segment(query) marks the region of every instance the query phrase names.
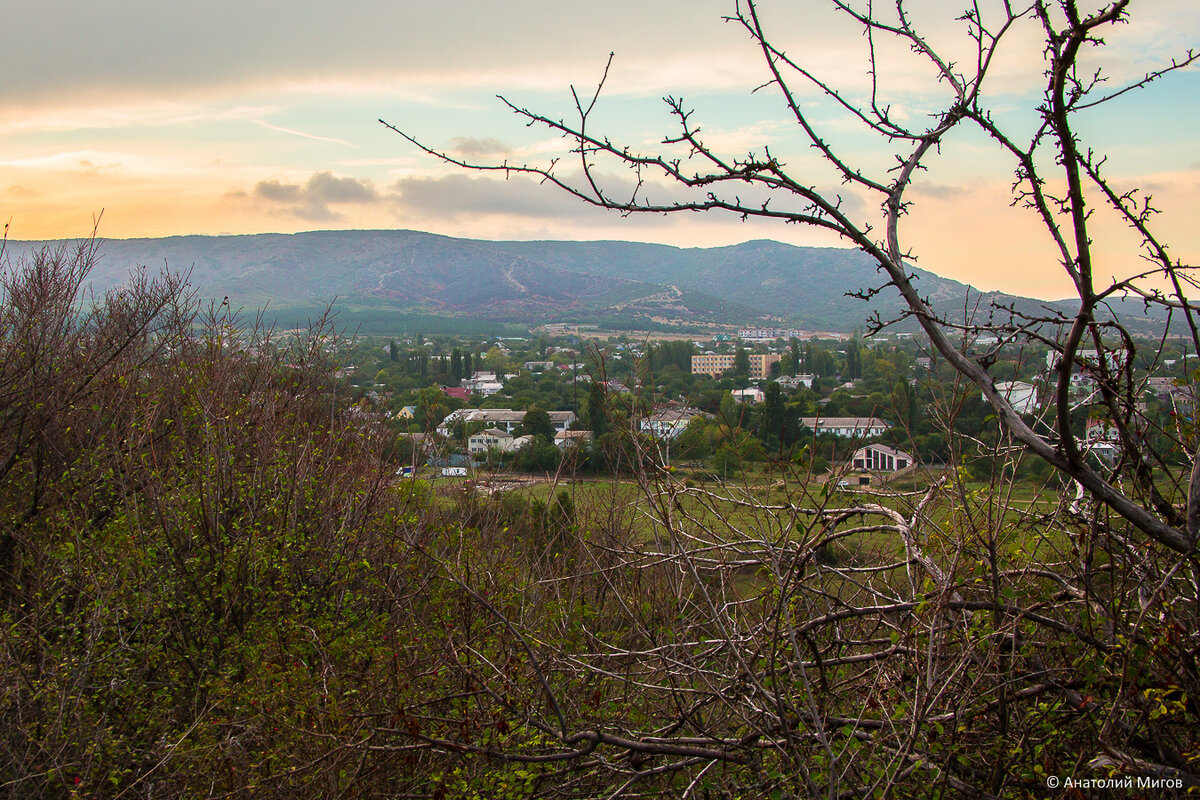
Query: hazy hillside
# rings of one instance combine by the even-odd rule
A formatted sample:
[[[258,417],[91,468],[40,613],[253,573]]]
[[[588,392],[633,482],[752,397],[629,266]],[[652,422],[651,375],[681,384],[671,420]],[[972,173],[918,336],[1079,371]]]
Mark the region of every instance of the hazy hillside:
[[[206,297],[229,297],[233,304],[253,308],[269,302],[276,310],[316,308],[337,297],[339,308],[354,313],[425,315],[530,324],[549,321],[598,322],[615,326],[653,321],[662,326],[704,323],[755,324],[768,319],[808,328],[847,331],[860,326],[872,310],[889,319],[903,308],[897,294],[885,289],[869,304],[846,294],[876,286],[882,281],[866,254],[848,249],[798,247],[767,240],[714,248],[686,248],[627,242],[496,242],[461,239],[403,230],[399,231],[333,231],[217,237],[195,236],[105,241],[92,285],[101,289],[123,282],[135,264],[191,271],[192,284]],[[966,297],[978,298],[967,286],[918,270],[918,288],[946,308],[961,311]],[[9,254],[18,258],[43,242],[9,242]],[[993,296],[1034,311],[1040,302]]]

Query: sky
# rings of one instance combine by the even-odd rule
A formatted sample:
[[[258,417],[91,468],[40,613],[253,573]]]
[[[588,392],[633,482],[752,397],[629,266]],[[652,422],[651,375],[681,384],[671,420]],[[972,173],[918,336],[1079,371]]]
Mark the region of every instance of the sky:
[[[560,174],[578,176],[567,142],[543,128],[529,127],[497,98],[568,122],[574,113],[573,87],[589,99],[613,52],[612,66],[588,129],[641,153],[672,152],[661,140],[677,130],[662,97],[682,97],[710,147],[730,158],[770,150],[800,181],[838,195],[854,218],[873,223],[882,217],[877,200],[845,188],[817,159],[775,90],[753,91],[766,80],[764,61],[743,29],[726,20],[734,0],[618,0],[593,6],[545,0],[414,2],[410,0],[361,0],[337,7],[309,0],[187,3],[61,0],[46,4],[0,0],[5,24],[0,36],[6,79],[0,87],[0,213],[13,239],[71,238],[97,231],[104,238],[402,227],[483,239],[637,240],[685,246],[715,246],[765,238],[806,245],[847,246],[823,230],[709,214],[621,216],[589,207],[551,187],[518,177],[468,172],[431,158],[379,123],[380,117],[434,148],[483,163],[547,163],[561,155]],[[977,132],[952,136],[913,185],[902,237],[920,267],[979,286],[1049,299],[1070,295],[1070,285],[1036,220],[1011,205],[1012,162]],[[1085,143],[1107,156],[1106,173],[1121,191],[1138,187],[1152,193],[1158,228],[1176,258],[1191,265],[1200,249],[1200,71],[1192,67],[1077,117]],[[818,0],[761,0],[761,18],[775,41],[823,80],[860,99],[870,88],[865,38]],[[1190,0],[1133,0],[1131,19],[1085,56],[1113,88],[1161,66],[1200,43],[1200,4]],[[1017,28],[995,65],[985,94],[997,120],[1024,138],[1034,129],[1044,67],[1035,28]],[[797,97],[825,139],[849,162],[884,178],[895,151],[799,82]],[[884,48],[881,96],[898,119],[919,122],[946,98],[924,62]],[[948,57],[966,58],[962,23],[953,21],[967,0],[920,0],[913,20]],[[1106,276],[1140,269],[1137,242],[1099,208],[1094,227]],[[608,187],[629,190],[631,177],[602,162],[596,169]],[[680,190],[648,176],[645,190],[652,199],[682,199]]]

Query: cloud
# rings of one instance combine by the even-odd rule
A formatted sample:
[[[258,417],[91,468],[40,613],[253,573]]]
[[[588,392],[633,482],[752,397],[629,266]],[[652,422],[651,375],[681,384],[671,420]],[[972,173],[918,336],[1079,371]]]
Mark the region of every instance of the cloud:
[[[952,199],[968,195],[970,191],[969,187],[947,184],[914,182],[909,191],[914,195],[942,199]]]
[[[475,158],[485,156],[503,156],[511,153],[513,148],[495,138],[460,137],[453,138],[448,151],[467,157]]]
[[[267,105],[248,106],[217,101],[164,99],[108,98],[93,105],[73,102],[65,103],[58,98],[48,97],[35,102],[9,104],[0,110],[0,135],[67,133],[79,131],[114,131],[126,129],[194,125],[200,123],[258,119],[279,111],[279,106]]]
[[[305,184],[286,183],[278,180],[259,181],[254,188],[253,197],[282,207],[283,212],[303,219],[317,221],[339,219],[341,215],[330,208],[331,205],[354,204],[375,204],[383,199],[371,181],[347,177],[338,177],[327,171],[314,173]]]
[[[506,180],[462,174],[450,174],[439,177],[412,177],[400,179],[389,188],[396,210],[407,216],[448,221],[461,221],[481,216],[494,216],[535,219],[580,225],[608,225],[617,212],[593,206],[551,185],[518,175]],[[646,181],[637,188],[639,201],[664,206],[704,200],[707,190],[697,192],[675,184]],[[769,191],[741,182],[725,188],[708,187],[730,201],[736,199],[748,207],[759,207],[771,197]],[[593,176],[608,196],[619,202],[633,196],[635,183],[622,175],[596,172]],[[868,207],[857,194],[839,187],[829,189],[826,196],[841,199],[843,212],[859,216]],[[558,176],[564,183],[582,188],[588,185],[581,175],[563,173]],[[782,207],[788,198],[776,195],[770,208]],[[658,214],[635,214],[634,217],[661,218]]]
[[[318,198],[324,202],[337,203],[366,203],[378,201],[379,196],[371,182],[364,179],[338,178],[329,172],[321,172],[313,175],[308,182],[306,191],[310,196]]]
[[[518,176],[505,180],[456,174],[440,177],[404,177],[391,186],[398,209],[408,215],[455,220],[480,215],[503,215],[555,219],[579,219],[595,215],[596,211],[584,203],[569,197],[555,187],[543,186],[532,180]]]
[[[268,123],[260,119],[254,119],[249,121],[269,130],[311,140],[339,144],[353,147],[357,147],[352,143],[342,139],[317,135],[294,129],[280,126]]]
[[[296,202],[300,199],[301,186],[293,184],[284,184],[278,181],[260,181],[255,188],[255,196],[276,202]]]

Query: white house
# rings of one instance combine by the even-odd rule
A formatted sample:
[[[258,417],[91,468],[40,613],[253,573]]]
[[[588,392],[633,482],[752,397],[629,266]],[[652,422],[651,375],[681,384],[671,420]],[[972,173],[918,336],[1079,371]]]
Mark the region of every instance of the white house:
[[[475,395],[482,397],[486,397],[494,395],[505,387],[499,380],[463,380],[462,385],[467,387]]]
[[[762,390],[754,387],[743,389],[736,389],[731,391],[731,397],[739,402],[752,404],[762,402],[765,396]]]
[[[818,434],[832,434],[839,437],[865,438],[883,435],[892,426],[888,423],[875,417],[802,417],[800,421],[803,425]]]
[[[1084,451],[1093,455],[1103,463],[1108,464],[1112,464],[1120,454],[1120,445],[1116,442],[1100,440],[1088,443],[1083,447]]]
[[[697,417],[710,416],[697,409],[680,406],[661,408],[648,417],[642,419],[640,425],[642,431],[658,438],[673,439],[683,432],[691,421]]]
[[[442,436],[451,436],[453,424],[461,420],[465,424],[480,422],[489,427],[499,428],[511,434],[523,423],[526,412],[521,410],[501,409],[473,409],[465,408],[453,411],[442,421],[437,430]],[[568,430],[576,418],[572,411],[548,411],[548,415],[555,432]]]
[[[814,381],[814,375],[810,374],[800,374],[792,376],[780,376],[775,380],[781,387],[794,390],[802,386],[806,388],[811,388]]]
[[[483,371],[475,371],[471,378],[465,379],[461,381],[461,387],[468,389],[472,393],[476,393],[482,396],[488,396],[497,393],[503,389],[503,384],[498,380],[495,372]]]
[[[506,431],[496,428],[489,428],[472,435],[468,440],[468,452],[474,455],[482,454],[493,448],[502,452],[514,452],[533,438],[528,436],[515,437]]]
[[[915,463],[914,457],[907,453],[883,444],[871,444],[858,449],[853,454],[850,461],[852,468],[862,470],[874,472],[893,472],[907,468]]]
[[[1002,381],[995,384],[996,391],[1007,400],[1018,414],[1029,414],[1037,408],[1037,391],[1034,385],[1019,381]]]
[[[1072,370],[1070,379],[1072,384],[1090,384],[1095,382],[1095,376],[1099,374],[1099,369],[1102,357],[1109,374],[1114,373],[1120,370],[1127,356],[1124,350],[1103,350],[1103,356],[1094,349],[1080,349],[1074,354],[1077,365]],[[1062,354],[1055,350],[1050,350],[1047,354],[1046,359],[1047,371],[1052,372],[1058,369],[1062,360]]]
[[[568,430],[556,432],[554,444],[561,449],[566,450],[577,444],[580,445],[593,441],[593,433],[589,430]]]

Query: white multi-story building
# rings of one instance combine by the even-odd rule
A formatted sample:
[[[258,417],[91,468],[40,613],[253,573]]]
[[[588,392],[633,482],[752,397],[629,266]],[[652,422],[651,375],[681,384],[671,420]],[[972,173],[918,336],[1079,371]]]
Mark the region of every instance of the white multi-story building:
[[[839,437],[848,438],[866,438],[883,435],[891,428],[890,424],[876,417],[803,417],[799,420],[803,425],[818,434],[832,434]]]

